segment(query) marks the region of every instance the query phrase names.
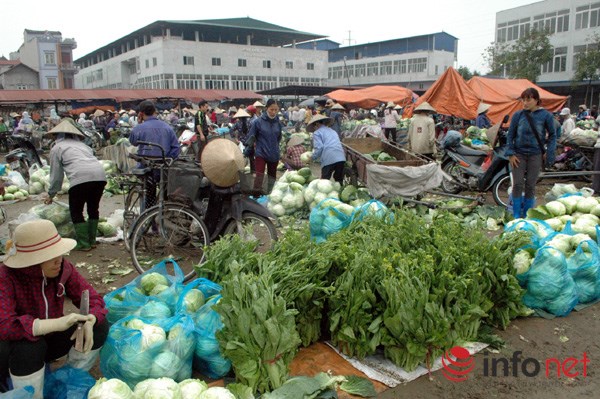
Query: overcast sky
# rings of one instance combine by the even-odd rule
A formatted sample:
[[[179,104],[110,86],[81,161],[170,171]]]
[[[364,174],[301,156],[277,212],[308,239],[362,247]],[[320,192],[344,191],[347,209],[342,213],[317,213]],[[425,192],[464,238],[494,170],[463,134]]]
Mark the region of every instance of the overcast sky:
[[[494,39],[495,12],[532,3],[532,0],[509,0],[497,1],[475,0],[420,0],[414,1],[390,0],[368,1],[355,0],[311,1],[279,1],[229,0],[225,1],[187,0],[163,1],[149,0],[138,2],[103,0],[95,2],[77,2],[62,0],[30,0],[26,2],[11,0],[3,0],[1,10],[3,21],[0,25],[0,54],[8,58],[10,52],[16,51],[23,42],[24,29],[61,31],[63,38],[74,38],[78,44],[73,57],[77,59],[131,32],[158,20],[190,20],[249,17],[301,31],[323,35],[346,46],[350,35],[352,45],[407,37],[444,31],[458,38],[458,66],[465,66],[483,72],[488,71],[481,54]]]

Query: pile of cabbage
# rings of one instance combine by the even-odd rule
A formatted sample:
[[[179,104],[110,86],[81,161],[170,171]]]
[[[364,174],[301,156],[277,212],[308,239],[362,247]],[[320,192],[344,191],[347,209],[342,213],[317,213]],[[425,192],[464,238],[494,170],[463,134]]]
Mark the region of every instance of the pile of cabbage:
[[[529,307],[542,310],[558,316],[565,316],[579,303],[590,303],[600,298],[600,249],[596,241],[600,211],[600,205],[595,198],[572,195],[559,198],[544,205],[536,207],[528,213],[528,217],[537,215],[538,219],[517,219],[507,224],[505,232],[524,231],[530,235],[531,243],[517,252],[513,260],[513,265],[516,269],[518,280],[527,291],[523,299],[524,304]],[[546,220],[539,219],[547,216]]]
[[[107,176],[110,175],[118,174],[119,172],[115,162],[114,162],[110,160],[101,160],[98,162],[100,162]]]
[[[309,167],[305,167],[297,171],[286,171],[283,175],[275,184],[272,191],[268,197],[267,207],[274,215],[278,217],[292,214],[303,209],[305,204],[304,195],[304,186],[315,179]]]
[[[579,145],[586,146],[593,146],[598,138],[598,132],[593,130],[593,121],[589,122],[579,121],[577,127],[568,134],[561,135],[559,142],[567,144],[572,143]]]
[[[69,208],[66,204],[55,201],[50,205],[42,204],[37,205],[31,208],[28,213],[30,213],[41,219],[50,220],[55,226],[61,237],[71,238],[75,238],[75,233],[74,226],[71,219]]]
[[[163,261],[128,284],[104,296],[108,312],[107,319],[112,326],[109,332],[109,336],[101,352],[101,369],[106,377],[121,379],[132,387],[137,383],[147,378],[169,377],[177,381],[190,377],[192,367],[210,378],[221,378],[229,372],[231,365],[229,361],[221,356],[219,345],[214,334],[223,327],[219,316],[212,308],[220,299],[221,286],[201,277],[183,286],[183,275],[179,267],[174,262],[171,275],[167,263]]]
[[[99,379],[89,392],[87,398],[90,399],[150,399],[154,398],[167,399],[237,399],[233,392],[226,388],[220,387],[209,387],[204,381],[196,379],[187,379],[178,383],[171,379],[166,377],[149,379],[139,382],[133,390],[124,382],[116,378],[109,379],[103,378]]]
[[[49,180],[50,178],[50,165],[46,165],[30,174],[29,183],[29,190],[30,194],[35,195],[48,191],[50,184]],[[68,193],[70,186],[69,182],[65,174],[62,181],[63,182],[58,194],[64,194]]]
[[[23,189],[19,189],[19,187],[15,185],[10,185],[6,187],[5,188],[5,193],[4,195],[0,195],[0,201],[22,200],[27,199],[29,195],[28,191]]]

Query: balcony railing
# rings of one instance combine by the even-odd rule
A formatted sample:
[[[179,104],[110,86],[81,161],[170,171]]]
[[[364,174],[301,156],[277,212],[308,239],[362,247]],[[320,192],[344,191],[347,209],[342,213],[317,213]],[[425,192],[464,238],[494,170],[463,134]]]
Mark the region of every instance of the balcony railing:
[[[79,70],[79,66],[76,65],[72,63],[61,63],[60,66],[61,71],[66,72],[76,72]]]

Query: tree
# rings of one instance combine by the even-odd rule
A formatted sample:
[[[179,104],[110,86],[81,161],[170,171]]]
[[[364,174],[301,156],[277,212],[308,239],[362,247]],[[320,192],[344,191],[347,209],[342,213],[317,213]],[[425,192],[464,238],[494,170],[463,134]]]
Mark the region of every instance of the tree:
[[[468,67],[464,66],[459,66],[457,70],[458,73],[467,81],[473,77],[474,76],[480,76],[480,73],[476,70],[470,71]]]
[[[535,83],[541,72],[541,66],[549,62],[552,62],[554,54],[553,48],[549,40],[549,32],[546,30],[540,30],[532,29],[513,43],[509,43],[505,42],[501,43],[493,42],[486,50],[484,57],[487,61],[492,74],[513,78],[525,78]]]
[[[590,90],[592,81],[600,79],[600,33],[596,33],[588,38],[588,42],[587,51],[580,53],[576,55],[576,69],[572,79],[573,86],[574,85],[579,82],[587,81],[585,99],[584,103],[587,103],[588,99],[588,94]]]

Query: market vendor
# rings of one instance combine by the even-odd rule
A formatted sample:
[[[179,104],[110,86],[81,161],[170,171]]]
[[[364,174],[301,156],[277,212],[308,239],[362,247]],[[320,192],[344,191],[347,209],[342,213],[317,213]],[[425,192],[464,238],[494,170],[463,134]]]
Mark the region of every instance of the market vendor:
[[[287,144],[287,148],[286,153],[282,159],[288,171],[289,170],[298,170],[305,166],[301,159],[301,156],[306,150],[303,144],[303,138],[298,136],[294,136],[290,138]]]
[[[15,229],[12,241],[7,242],[6,249],[7,255],[0,267],[0,377],[5,378],[9,373],[15,390],[30,385],[35,389],[34,398],[43,398],[45,363],[67,355],[67,365],[87,371],[95,364],[108,332],[107,313],[103,299],[81,275],[72,263],[63,256],[76,246],[75,240],[60,237],[53,223],[47,220],[35,220],[21,224]],[[72,313],[64,314],[65,297],[70,298],[75,306],[79,307],[84,290],[89,290],[89,314]],[[78,325],[82,326],[82,351],[75,350],[73,343]]]
[[[408,140],[407,145],[409,150],[415,153],[423,155],[432,158],[436,152],[435,135],[435,123],[433,119],[429,114],[437,112],[428,102],[424,102],[414,109],[414,116],[408,130]]]
[[[491,106],[491,105],[483,103],[480,103],[480,104],[477,111],[478,115],[476,119],[476,124],[477,128],[483,129],[484,128],[486,129],[492,126],[491,122],[487,114],[488,111]]]
[[[345,153],[338,135],[334,130],[329,127],[332,123],[332,119],[320,114],[317,114],[312,117],[307,126],[307,130],[313,132],[313,154],[312,159],[316,161],[320,159],[321,165],[321,179],[329,179],[333,176],[336,181],[342,184],[344,171],[345,159]]]

